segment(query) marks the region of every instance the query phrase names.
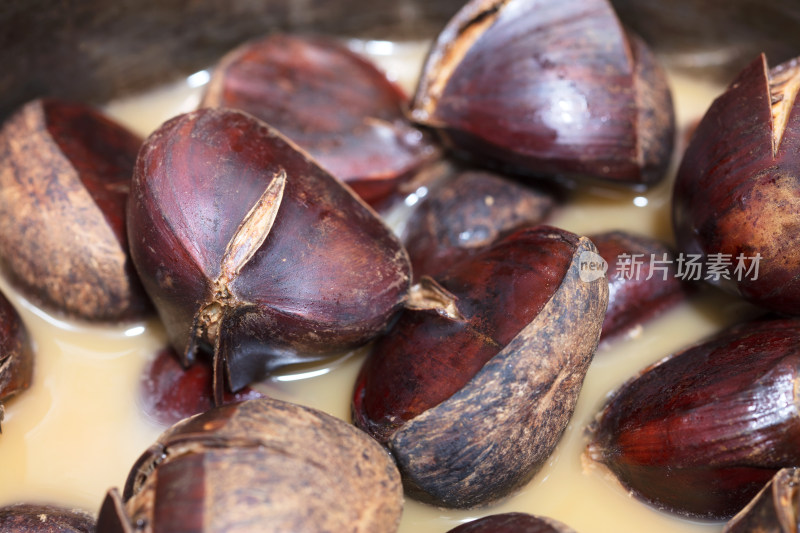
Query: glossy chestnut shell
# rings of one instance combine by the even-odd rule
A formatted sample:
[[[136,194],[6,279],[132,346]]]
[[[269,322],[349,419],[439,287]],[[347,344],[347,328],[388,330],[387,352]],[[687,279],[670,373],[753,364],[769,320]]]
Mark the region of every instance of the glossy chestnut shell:
[[[673,148],[674,122],[671,97],[664,75],[651,52],[639,38],[627,34],[607,0],[471,0],[451,20],[438,37],[428,57],[411,108],[411,117],[418,123],[435,129],[445,143],[459,154],[480,163],[487,159],[504,169],[531,176],[590,178],[629,184],[652,184],[663,178]]]
[[[414,127],[404,116],[407,96],[367,59],[352,51],[339,41],[329,37],[275,34],[247,43],[228,54],[215,69],[201,105],[208,107],[225,107],[243,110],[268,123],[307,151],[326,170],[349,185],[367,202],[373,204],[388,196],[421,167],[438,157],[439,151],[429,135]]]
[[[549,518],[536,516],[524,513],[513,512],[487,516],[461,525],[448,531],[448,533],[575,533],[573,529],[559,522]]]
[[[4,412],[3,401],[29,388],[33,377],[34,357],[33,350],[25,327],[16,311],[4,295],[0,294],[0,423],[2,423]]]
[[[590,429],[592,440],[587,449],[589,457],[605,465],[632,493],[657,507],[687,516],[717,519],[729,518],[743,508],[779,469],[800,464],[800,418],[797,414],[796,386],[800,365],[800,321],[789,319],[773,319],[744,323],[724,331],[712,339],[669,357],[644,370],[612,395]]]
[[[571,416],[585,373],[596,347],[607,300],[607,285],[604,277],[587,283],[580,279],[580,254],[595,251],[589,240],[556,228],[544,226],[517,231],[443,273],[435,279],[425,278],[412,289],[407,308],[388,334],[377,341],[357,380],[353,400],[353,421],[388,447],[399,464],[407,494],[431,504],[450,507],[479,507],[509,494],[528,482],[554,449]]]
[[[800,62],[796,59],[769,70],[766,58],[762,55],[745,68],[722,95],[715,100],[699,124],[685,153],[675,182],[673,198],[673,223],[679,251],[689,254],[697,254],[707,263],[712,257],[724,267],[722,275],[704,275],[705,279],[760,306],[785,314],[800,314],[800,176],[800,106],[795,105],[800,79]]]
[[[284,365],[316,359],[366,343],[382,331],[405,301],[410,276],[408,258],[398,240],[367,206],[283,136],[253,117],[234,110],[204,109],[171,119],[148,138],[137,160],[129,209],[129,232],[133,259],[165,325],[172,345],[189,365],[200,350],[214,353],[215,397],[221,399],[224,373],[233,392]]]

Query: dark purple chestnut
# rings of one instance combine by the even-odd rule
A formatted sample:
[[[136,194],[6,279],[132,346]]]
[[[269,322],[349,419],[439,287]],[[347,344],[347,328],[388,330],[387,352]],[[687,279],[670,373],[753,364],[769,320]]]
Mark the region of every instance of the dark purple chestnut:
[[[411,178],[418,169],[438,157],[439,151],[428,135],[409,123],[404,114],[407,103],[407,96],[370,62],[332,37],[274,35],[247,43],[228,54],[215,69],[201,105],[207,107],[229,107],[243,110],[270,124],[304,149],[334,176],[346,182],[368,203],[374,204],[389,195],[405,180]]]
[[[366,343],[385,329],[405,300],[410,276],[408,257],[398,240],[365,204],[275,130],[249,115],[234,110],[204,109],[171,119],[148,138],[139,155],[134,173],[128,223],[132,258],[165,325],[172,345],[181,355],[184,366],[194,362],[199,351],[213,352],[215,399],[222,400],[223,374],[234,392],[281,366],[316,359]]]
[[[15,504],[0,508],[0,533],[95,533],[95,522],[94,517],[84,511],[77,509],[67,509],[50,505],[36,504]]]
[[[607,284],[604,277],[588,283],[580,279],[580,256],[595,250],[590,240],[556,228],[541,226],[515,232],[481,252],[455,265],[434,279],[425,276],[411,291],[407,308],[389,333],[376,342],[358,377],[353,398],[353,418],[356,424],[389,448],[398,463],[408,495],[439,506],[467,508],[488,504],[509,494],[528,482],[552,452],[571,416],[588,366],[596,348],[607,303]]]
[[[434,188],[411,215],[407,224],[403,240],[410,257],[414,276],[418,279],[423,275],[433,276],[489,245],[503,235],[524,226],[532,226],[542,222],[556,204],[555,197],[548,193],[527,187],[492,173],[481,171],[463,171],[442,185]]]
[[[621,231],[613,231],[589,236],[599,253],[608,263],[607,277],[609,285],[609,305],[605,316],[601,340],[623,334],[635,327],[655,317],[685,299],[690,292],[690,286],[680,278],[674,253],[667,245],[655,239]]]
[[[450,148],[474,161],[488,160],[508,170],[527,175],[586,177],[627,184],[652,184],[663,178],[669,162],[675,129],[671,97],[666,78],[649,49],[639,38],[627,34],[607,0],[471,0],[460,10],[439,35],[427,59],[411,109],[412,120],[435,129]]]
[[[797,533],[800,529],[800,468],[785,468],[780,470],[749,504],[730,520],[725,526],[722,533]]]
[[[715,100],[698,126],[683,157],[674,186],[673,203],[673,223],[679,250],[702,258],[703,262],[716,264],[716,271],[704,274],[706,280],[763,307],[785,314],[800,315],[800,147],[800,108],[795,102],[800,84],[800,58],[770,69],[763,54],[743,70],[722,95]]]
[[[742,509],[780,468],[800,465],[800,418],[797,413],[797,383],[800,372],[800,320],[773,319],[742,323],[725,331],[708,341],[685,350],[647,368],[613,394],[590,428],[591,441],[587,449],[588,457],[606,466],[635,495],[654,506],[685,516],[713,519],[729,518]]]
[[[207,411],[214,406],[213,387],[213,374],[211,364],[204,358],[200,358],[188,368],[183,368],[176,353],[170,348],[164,348],[148,363],[140,380],[139,389],[140,403],[145,415],[161,424],[171,425],[187,417]],[[248,386],[235,393],[224,391],[221,403],[222,405],[265,396]]]
[[[448,531],[448,533],[575,533],[573,529],[558,521],[545,517],[539,517],[524,513],[513,512],[487,516],[461,525]]]
[[[129,258],[125,222],[125,207],[129,192],[131,175],[141,139],[92,108],[82,104],[53,100],[36,100],[27,104],[7,120],[0,131],[0,268],[14,286],[37,305],[83,320],[116,322],[141,318],[151,310]]]
[[[0,423],[2,423],[4,413],[3,400],[11,397],[29,388],[33,375],[33,352],[26,329],[17,312],[6,298],[0,293]]]
[[[381,446],[355,427],[320,411],[270,399],[262,398],[219,407],[183,421],[169,429],[140,458],[130,472],[122,497],[116,489],[110,490],[99,513],[97,533],[212,533],[255,530],[260,533],[323,532],[393,533],[397,530],[403,503],[400,476],[391,458]]]

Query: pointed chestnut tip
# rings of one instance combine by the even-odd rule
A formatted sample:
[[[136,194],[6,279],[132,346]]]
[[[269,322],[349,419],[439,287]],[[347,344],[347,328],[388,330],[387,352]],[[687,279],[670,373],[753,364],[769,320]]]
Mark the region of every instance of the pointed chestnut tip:
[[[120,495],[116,488],[112,488],[107,493],[100,510],[97,521],[96,533],[133,533],[133,529],[130,523],[124,504]]]

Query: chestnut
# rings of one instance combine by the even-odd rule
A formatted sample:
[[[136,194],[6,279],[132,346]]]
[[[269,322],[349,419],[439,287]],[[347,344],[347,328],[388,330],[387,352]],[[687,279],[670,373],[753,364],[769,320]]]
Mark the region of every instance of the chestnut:
[[[390,533],[397,530],[402,509],[402,489],[398,472],[391,458],[381,446],[351,425],[319,411],[280,401],[263,398],[218,407],[183,421],[164,432],[153,446],[141,456],[130,472],[122,497],[116,489],[110,490],[99,512],[97,533],[126,533],[137,531],[149,533],[255,531],[266,533],[273,532],[305,531],[309,532],[348,531],[363,533]]]
[[[129,258],[125,225],[125,207],[129,191],[131,175],[141,139],[97,111],[83,104],[46,99],[29,102],[9,118],[0,131],[0,267],[13,286],[38,305],[74,318],[90,321],[114,322],[139,319],[149,313],[150,307]]]
[[[608,265],[607,275],[609,286],[609,303],[603,325],[601,340],[622,335],[665,311],[685,299],[691,292],[691,286],[679,276],[675,254],[666,244],[655,239],[623,231],[612,231],[590,236],[600,256],[606,260]]]
[[[713,264],[714,268],[703,276],[708,282],[766,308],[780,313],[800,315],[800,222],[797,215],[800,210],[800,118],[795,101],[800,83],[800,59],[795,59],[769,70],[765,55],[761,55],[741,72],[724,93],[713,102],[698,126],[683,157],[674,186],[672,215],[677,244],[681,252],[697,255],[705,265]]]
[[[435,279],[426,276],[412,288],[407,307],[389,333],[377,341],[357,377],[352,408],[354,423],[388,447],[397,461],[408,495],[439,506],[467,508],[485,505],[510,494],[530,480],[554,449],[569,421],[588,366],[596,349],[608,295],[604,277],[587,283],[580,279],[580,257],[596,250],[588,239],[553,227],[543,226],[516,231],[478,254],[454,265]]]
[[[776,533],[796,533],[800,527],[800,468],[784,468],[777,472],[769,482],[748,505],[733,517],[725,526],[722,533],[749,533],[753,532]]]
[[[486,516],[451,529],[448,533],[575,533],[573,529],[558,521],[545,517],[540,517],[524,513],[511,512]]]
[[[270,124],[304,149],[334,176],[348,183],[364,200],[373,205],[389,195],[403,182],[411,178],[418,169],[438,157],[439,151],[429,135],[414,127],[405,117],[406,95],[369,61],[333,38],[320,36],[273,35],[244,44],[224,57],[214,71],[201,105],[207,107],[227,107],[243,110]]]
[[[396,237],[365,204],[275,130],[244,112],[222,109],[202,109],[167,121],[145,141],[136,163],[128,212],[128,227],[133,261],[164,323],[172,346],[180,353],[183,365],[192,364],[200,351],[213,354],[214,394],[218,403],[222,398],[224,376],[233,392],[285,365],[314,360],[363,344],[383,331],[405,302],[410,276],[409,258]]]
[[[0,507],[0,532],[7,533],[95,533],[95,521],[93,516],[79,509],[68,509],[50,505],[21,503],[2,507]]]
[[[702,343],[687,349],[649,367],[612,394],[590,429],[591,441],[587,449],[587,457],[606,466],[628,490],[645,501],[659,508],[690,517],[713,519],[727,519],[742,509],[779,469],[800,464],[800,419],[797,415],[796,396],[797,375],[800,370],[800,319],[764,319],[739,324]]]
[[[212,371],[211,363],[204,358],[200,358],[188,368],[181,367],[178,355],[170,348],[164,348],[157,353],[145,368],[139,383],[139,402],[145,415],[161,424],[170,425],[190,416],[207,411],[214,406]],[[235,393],[224,391],[221,404],[227,404],[265,396],[248,386]]]
[[[411,260],[412,270],[416,279],[424,275],[434,276],[461,260],[489,245],[503,235],[524,226],[533,226],[543,221],[556,204],[555,196],[544,191],[527,187],[491,172],[468,170],[459,173],[445,183],[432,189],[422,202],[412,213],[407,223],[403,238],[404,244]]]
[[[4,295],[0,294],[0,423],[3,421],[4,411],[3,400],[11,397],[29,388],[33,377],[33,350],[25,327],[16,311]],[[0,424],[0,432],[2,434],[2,428]]]
[[[409,113],[415,122],[435,129],[448,147],[475,162],[484,160],[509,171],[532,176],[591,178],[625,184],[654,184],[665,176],[672,149],[675,126],[670,92],[664,74],[649,48],[637,37],[627,34],[607,0],[471,0],[453,17],[439,35],[428,56]]]

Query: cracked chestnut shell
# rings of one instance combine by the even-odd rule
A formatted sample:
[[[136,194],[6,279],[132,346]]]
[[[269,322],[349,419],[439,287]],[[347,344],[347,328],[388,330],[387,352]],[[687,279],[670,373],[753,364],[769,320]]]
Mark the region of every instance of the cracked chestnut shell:
[[[435,279],[425,277],[412,289],[407,308],[387,335],[378,340],[361,370],[354,391],[353,420],[359,426],[388,447],[398,463],[408,495],[439,506],[468,508],[487,504],[508,495],[529,481],[554,449],[571,416],[588,366],[596,347],[607,302],[607,285],[604,278],[589,282],[580,281],[580,254],[596,250],[589,240],[556,228],[543,226],[516,231],[480,253],[457,264]]]
[[[95,533],[95,521],[93,516],[81,510],[75,509],[68,509],[49,505],[20,503],[0,508],[0,532],[7,533]]]
[[[551,211],[557,202],[553,195],[517,183],[493,173],[481,171],[465,171],[459,173],[451,180],[431,191],[409,218],[403,238],[404,244],[411,260],[412,270],[416,279],[424,275],[434,276],[458,262],[488,246],[502,236],[524,226],[533,226],[541,222]]]
[[[546,517],[541,517],[519,512],[513,512],[487,516],[461,525],[448,531],[448,533],[576,533],[572,529],[560,522]]]
[[[180,531],[199,533],[218,533],[235,531],[284,532],[292,531],[323,532],[391,533],[397,530],[402,508],[402,488],[399,475],[393,461],[383,448],[355,427],[320,411],[284,402],[264,398],[218,407],[179,423],[166,431],[150,449],[143,454],[131,470],[122,497],[115,488],[109,492],[99,513],[97,533],[173,533]]]
[[[800,106],[794,105],[800,84],[800,60],[796,59],[770,69],[763,54],[745,68],[722,95],[715,100],[699,124],[683,157],[674,186],[673,203],[673,223],[678,247],[683,252],[707,257],[713,254],[726,254],[729,267],[724,278],[710,280],[723,289],[742,296],[755,304],[786,314],[800,315],[800,217],[800,118]],[[735,272],[740,255],[747,270]],[[762,259],[756,263],[752,260],[758,253]]]
[[[131,175],[141,139],[97,111],[83,104],[47,99],[29,102],[5,122],[0,133],[0,267],[14,286],[37,305],[83,320],[114,322],[141,318],[151,310],[129,258],[125,222],[125,207],[129,192]]]
[[[201,105],[207,107],[229,107],[243,110],[270,124],[304,149],[334,176],[346,182],[366,201],[373,204],[388,196],[404,181],[411,178],[418,169],[438,157],[439,151],[429,135],[414,127],[403,114],[407,104],[407,95],[370,62],[335,39],[318,36],[274,35],[247,43],[228,54],[215,69]]]
[[[690,291],[689,286],[679,278],[673,251],[664,243],[659,240],[623,231],[612,231],[590,236],[600,255],[608,264],[607,277],[609,285],[609,302],[604,321],[601,340],[624,334],[639,325],[657,316],[686,298]]]
[[[131,253],[142,280],[165,325],[171,342],[186,365],[194,361],[199,350],[213,353],[215,399],[221,399],[224,375],[232,392],[284,365],[316,359],[363,344],[381,332],[405,301],[410,275],[407,255],[397,239],[365,204],[276,131],[249,115],[234,110],[204,109],[171,119],[147,139],[136,163],[128,214]]]
[[[411,117],[417,123],[434,128],[447,145],[462,155],[477,161],[487,159],[506,169],[529,175],[588,177],[626,184],[652,184],[663,178],[671,155],[675,125],[670,92],[664,74],[650,51],[640,39],[626,33],[607,0],[473,0],[466,4],[441,32],[429,54],[411,108]]]
[[[2,423],[4,411],[3,401],[29,388],[33,377],[33,350],[25,327],[16,311],[4,295],[0,294],[0,423]],[[0,434],[3,429],[0,425]]]
[[[779,471],[751,502],[727,523],[723,529],[723,533],[796,533],[800,528],[800,468],[784,468]]]
[[[729,518],[745,506],[777,471],[800,463],[800,419],[797,412],[797,382],[800,371],[800,320],[774,319],[744,323],[727,330],[710,340],[667,358],[643,371],[613,394],[590,428],[591,440],[586,452],[590,458],[603,464],[634,494],[654,506],[687,516],[718,519]]]

